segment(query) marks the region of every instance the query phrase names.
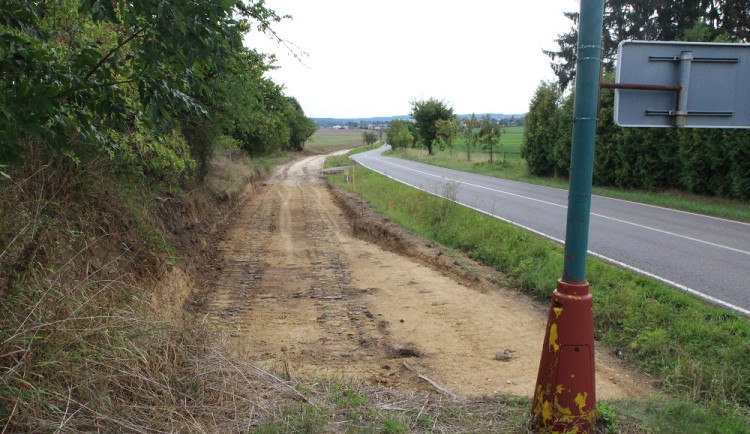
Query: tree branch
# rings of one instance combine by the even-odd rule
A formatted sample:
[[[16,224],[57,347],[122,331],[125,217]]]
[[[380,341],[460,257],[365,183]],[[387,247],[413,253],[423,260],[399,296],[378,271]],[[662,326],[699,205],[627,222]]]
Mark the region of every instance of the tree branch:
[[[74,92],[80,91],[86,89],[96,89],[108,87],[123,84],[133,83],[137,81],[137,77],[136,79],[123,80],[109,83],[96,85],[92,86],[82,86],[77,88],[73,88],[62,91],[52,96],[51,99],[55,100],[67,94]]]
[[[107,53],[89,72],[84,79],[87,80],[103,65],[103,63],[121,48],[137,37],[141,33],[149,28],[147,26],[140,29],[134,33]]]
[[[128,80],[117,81],[111,83],[92,86],[81,86],[83,87],[69,89],[59,92],[51,97],[52,100],[57,99],[68,93],[74,92],[89,88],[91,89],[95,89],[112,86],[120,84],[134,83],[143,75],[150,65],[152,61],[148,60],[143,68],[136,77]]]

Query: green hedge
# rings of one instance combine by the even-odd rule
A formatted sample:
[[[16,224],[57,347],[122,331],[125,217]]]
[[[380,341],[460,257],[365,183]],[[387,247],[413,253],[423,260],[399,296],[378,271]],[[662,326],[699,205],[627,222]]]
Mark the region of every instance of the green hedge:
[[[739,199],[750,199],[750,131],[735,129],[708,129],[620,128],[613,123],[614,96],[612,91],[602,91],[600,121],[597,131],[595,154],[594,185],[647,190],[675,189],[692,193]],[[574,95],[561,93],[553,83],[542,83],[538,88],[530,106],[522,151],[532,175],[568,177]]]

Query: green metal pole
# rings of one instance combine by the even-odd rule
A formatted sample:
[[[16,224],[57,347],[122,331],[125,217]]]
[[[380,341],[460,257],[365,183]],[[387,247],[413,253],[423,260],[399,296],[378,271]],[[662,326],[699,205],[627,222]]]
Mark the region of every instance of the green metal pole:
[[[585,281],[586,261],[588,240],[595,137],[597,122],[601,58],[601,48],[604,4],[603,0],[582,0],[580,18],[574,112],[574,122],[572,142],[569,196],[566,231],[564,269],[562,279],[566,283],[581,283]]]
[[[532,403],[532,411],[540,431],[553,433],[574,432],[581,434],[594,432],[596,415],[593,302],[588,283],[585,278],[593,171],[594,146],[597,118],[601,56],[601,45],[604,7],[603,0],[581,0],[574,119],[571,156],[571,167],[564,265],[563,275],[552,295],[538,375]]]

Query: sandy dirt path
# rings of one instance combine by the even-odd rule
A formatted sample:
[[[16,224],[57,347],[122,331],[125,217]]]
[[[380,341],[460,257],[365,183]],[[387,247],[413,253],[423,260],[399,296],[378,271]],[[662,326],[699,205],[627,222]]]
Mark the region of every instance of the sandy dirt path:
[[[468,396],[499,393],[530,397],[535,384],[546,317],[546,307],[530,301],[528,297],[499,288],[481,290],[463,285],[428,266],[352,236],[348,221],[318,174],[325,157],[309,157],[280,167],[245,208],[219,247],[224,265],[203,309],[239,353],[265,366],[298,378],[346,378],[415,391],[427,390],[430,385],[416,377],[420,373],[459,395]],[[644,381],[603,350],[597,350],[597,396],[602,399],[633,397],[645,392]]]

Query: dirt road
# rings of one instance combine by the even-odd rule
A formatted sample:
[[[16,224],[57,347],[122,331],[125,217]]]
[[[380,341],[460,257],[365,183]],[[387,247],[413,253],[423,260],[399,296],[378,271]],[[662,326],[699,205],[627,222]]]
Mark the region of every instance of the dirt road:
[[[318,174],[325,157],[308,157],[279,168],[265,186],[259,188],[219,247],[224,263],[204,307],[209,319],[219,327],[238,352],[264,366],[282,371],[293,377],[346,377],[409,390],[427,390],[430,385],[416,377],[420,373],[459,395],[468,396],[496,393],[531,396],[536,378],[545,324],[546,307],[529,301],[527,297],[499,288],[482,291],[462,284],[418,262],[352,236],[348,222]],[[597,396],[606,399],[634,396],[644,392],[644,383],[612,356],[597,351]]]

